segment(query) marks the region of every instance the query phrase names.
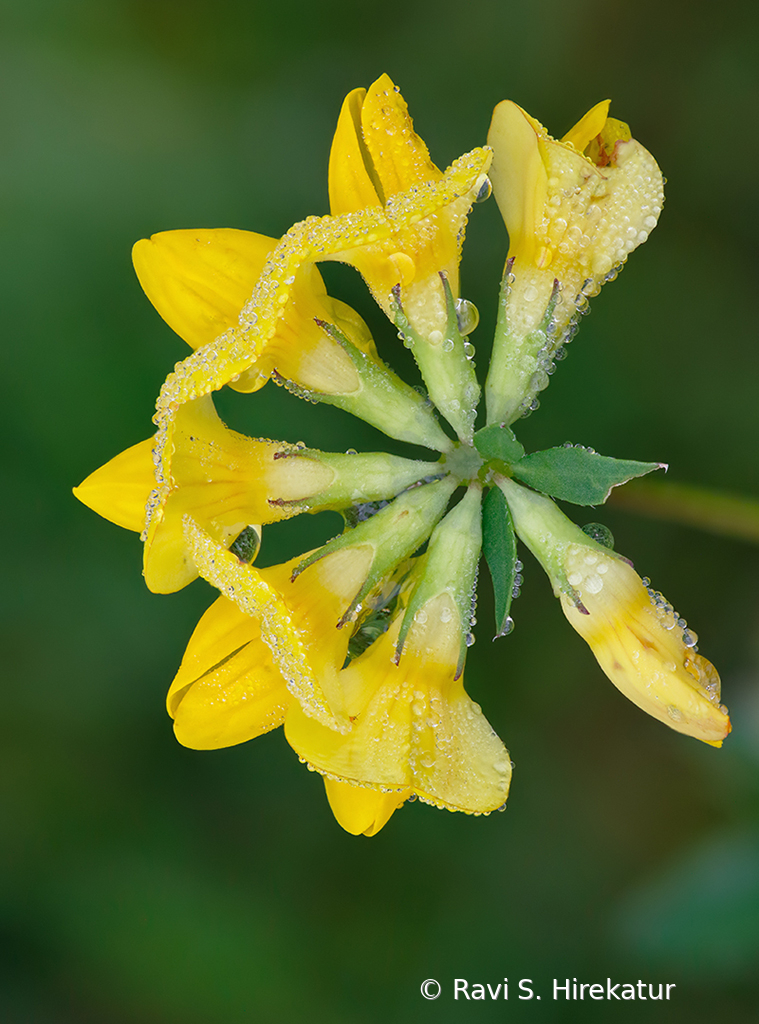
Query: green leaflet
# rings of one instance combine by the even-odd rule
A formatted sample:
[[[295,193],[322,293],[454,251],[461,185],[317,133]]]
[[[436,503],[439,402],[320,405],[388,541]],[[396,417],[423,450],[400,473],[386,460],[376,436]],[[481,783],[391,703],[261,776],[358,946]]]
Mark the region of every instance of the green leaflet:
[[[520,460],[524,455],[524,449],[508,426],[493,424],[478,431],[474,437],[474,443],[481,456],[487,461],[495,459],[510,465]]]
[[[534,453],[526,456],[512,466],[513,476],[537,491],[580,505],[595,505],[604,503],[613,488],[633,478],[643,476],[657,469],[666,468],[666,464],[622,460],[601,456],[589,449],[578,447],[557,447]]]
[[[509,614],[515,582],[517,558],[516,538],[510,512],[504,496],[499,488],[493,488],[486,495],[483,502],[483,549],[493,583],[495,603],[496,629],[496,637],[504,635],[512,630],[513,624]]]

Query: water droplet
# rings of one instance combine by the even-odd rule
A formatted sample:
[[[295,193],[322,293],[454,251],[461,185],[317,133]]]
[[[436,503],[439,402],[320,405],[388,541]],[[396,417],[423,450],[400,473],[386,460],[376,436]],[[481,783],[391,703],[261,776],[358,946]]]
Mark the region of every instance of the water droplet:
[[[466,299],[461,298],[456,300],[455,307],[457,322],[460,333],[464,336],[471,334],[475,329],[479,322],[479,313],[475,305]]]
[[[492,185],[489,178],[483,175],[483,179],[475,196],[474,201],[476,203],[484,202],[489,198],[492,193]]]
[[[677,707],[673,705],[669,705],[667,708],[667,712],[670,718],[674,721],[681,721],[683,718],[683,714]]]
[[[533,285],[529,285],[525,290],[523,294],[524,300],[528,302],[533,302],[538,296],[538,290]]]
[[[612,532],[604,524],[596,523],[589,523],[582,527],[583,532],[595,541],[605,547],[610,549],[614,549],[614,538]]]
[[[499,637],[508,635],[514,630],[515,624],[513,619],[511,616],[507,616],[503,622],[500,630],[498,634]]]

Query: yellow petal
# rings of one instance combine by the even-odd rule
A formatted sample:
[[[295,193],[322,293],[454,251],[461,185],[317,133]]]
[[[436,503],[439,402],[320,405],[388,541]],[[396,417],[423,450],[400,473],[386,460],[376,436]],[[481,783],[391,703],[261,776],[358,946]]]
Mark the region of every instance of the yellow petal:
[[[326,725],[328,730],[349,728],[348,721],[327,695],[344,660],[350,635],[348,630],[337,629],[337,623],[366,575],[371,561],[371,549],[366,545],[356,548],[345,548],[311,566],[292,580],[292,573],[300,558],[261,571],[242,563],[215,541],[186,515],[185,530],[190,552],[200,575],[260,624],[262,638],[272,652],[274,662],[286,681],[290,691],[308,716]]]
[[[213,749],[245,742],[282,724],[286,710],[292,700],[283,678],[274,665],[270,650],[262,640],[258,621],[221,596],[202,617],[191,638],[167,699],[168,712],[175,720],[175,734],[181,744],[196,749]]]
[[[285,379],[321,394],[354,394],[360,387],[360,379],[352,360],[342,347],[321,328],[316,321],[325,321],[342,328],[351,341],[355,336],[365,346],[367,336],[373,349],[370,333],[363,321],[351,308],[328,297],[321,275],[314,265],[304,265],[295,273],[291,298],[258,366],[268,369],[275,369]]]
[[[295,507],[272,503],[270,499],[292,501],[320,492],[331,485],[335,475],[333,470],[312,460],[278,458],[293,451],[293,446],[274,441],[250,439],[228,429],[218,417],[210,395],[182,405],[174,422],[172,454],[163,460],[163,471],[171,477],[171,488],[158,514],[152,517],[144,548],[144,572],[148,588],[157,593],[171,593],[190,583],[197,575],[184,535],[183,516],[190,514],[217,543],[227,548],[245,527],[287,519],[298,511]]]
[[[133,249],[133,261],[141,286],[156,309],[169,326],[194,349],[213,340],[238,323],[240,311],[250,298],[263,267],[278,240],[250,232],[233,229],[196,229],[163,232],[137,242]]]
[[[352,728],[341,736],[306,717],[296,704],[289,709],[285,723],[286,738],[297,753],[322,774],[350,783],[401,791],[412,789],[422,800],[447,809],[477,814],[493,812],[506,801],[511,773],[509,754],[464,689],[462,679],[455,680],[457,645],[442,653],[430,649],[412,629],[399,666],[393,660],[401,618],[341,675]]]
[[[331,809],[340,826],[351,834],[372,836],[378,833],[389,820],[392,815],[411,795],[410,789],[399,793],[385,793],[351,785],[329,778],[324,778],[324,785]]]
[[[152,453],[154,438],[150,438],[122,452],[90,475],[77,487],[73,489],[74,495],[86,505],[108,520],[127,529],[140,532],[144,523],[146,502],[151,491],[155,487],[154,468]]]
[[[368,90],[361,108],[361,127],[366,146],[376,177],[380,181],[381,197],[385,203],[394,194],[406,191],[415,186],[442,179],[442,173],[430,160],[428,148],[422,140],[414,131],[407,104],[388,75],[384,74]]]
[[[574,127],[563,137],[561,141],[572,145],[580,153],[584,152],[590,142],[601,133],[607,120],[611,100],[605,100],[600,102],[588,111]]]
[[[347,213],[367,207],[382,205],[373,179],[374,171],[364,141],[361,128],[361,109],[366,93],[365,89],[354,89],[346,98],[342,107],[331,149],[329,164],[329,187],[330,207],[332,215]]]
[[[505,100],[497,105],[494,111],[488,135],[488,144],[493,148],[493,161],[489,172],[495,197],[509,234],[509,252],[524,261],[533,259],[537,243],[536,233],[542,220],[547,191],[547,177],[538,143],[539,133],[536,129],[536,122],[512,101]]]
[[[561,597],[564,613],[572,625],[589,644],[600,666],[617,688],[641,709],[677,731],[718,747],[731,729],[726,709],[720,705],[720,681],[714,667],[683,642],[684,631],[662,599],[655,603],[635,570],[625,561],[579,544],[569,544],[564,563],[569,583],[577,592],[588,614],[583,614],[567,596]]]

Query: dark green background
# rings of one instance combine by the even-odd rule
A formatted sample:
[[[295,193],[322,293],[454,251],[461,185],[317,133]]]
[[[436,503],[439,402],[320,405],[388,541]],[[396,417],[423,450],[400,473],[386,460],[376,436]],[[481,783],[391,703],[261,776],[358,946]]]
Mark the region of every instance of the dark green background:
[[[170,227],[236,226],[279,236],[294,220],[327,210],[326,169],[331,136],[344,93],[387,70],[399,84],[438,165],[483,142],[494,103],[509,95],[560,135],[591,105],[605,96],[659,161],[669,181],[661,224],[618,281],[603,291],[535,415],[517,428],[528,450],[573,440],[621,457],[670,462],[670,478],[759,496],[757,384],[757,17],[754,3],[444,0],[380,4],[183,0],[5,0],[2,4],[2,287],[5,468],[3,653],[2,852],[2,1021],[42,1024],[301,1024],[482,1020],[707,1022],[719,1011],[732,1023],[757,1020],[759,951],[759,604],[756,547],[608,510],[576,517],[605,519],[624,551],[699,631],[701,650],[719,666],[735,730],[721,752],[669,731],[626,702],[600,673],[588,649],[567,625],[541,571],[529,557],[513,636],[490,644],[490,593],[483,573],[478,643],[471,652],[466,680],[517,762],[508,812],[477,820],[413,804],[373,840],[349,837],[332,821],[318,777],[308,774],[278,732],[238,748],[210,753],[189,752],[175,743],[163,699],[195,621],[214,595],[202,581],[169,598],[149,594],[141,581],[139,541],[77,504],[69,489],[112,455],[148,435],[154,397],[168,369],[187,352],[141,294],[128,259],[133,240]],[[375,448],[379,436],[334,410],[311,407],[269,385],[255,397],[224,396],[219,406],[230,424],[252,433],[335,448]],[[475,344],[486,353],[506,239],[493,201],[473,211],[465,256],[462,289],[483,313]],[[550,979],[606,980],[676,983],[668,1004],[553,1003]],[[270,530],[261,556],[269,564],[329,534],[337,524],[325,517]],[[394,362],[398,346],[350,270],[330,267],[329,283],[371,318],[384,356]],[[509,1003],[463,1004],[452,1000],[453,977],[494,983],[512,979]],[[543,1001],[517,1002],[518,978],[533,978]],[[425,1003],[418,985],[431,976],[445,985],[438,1002]]]

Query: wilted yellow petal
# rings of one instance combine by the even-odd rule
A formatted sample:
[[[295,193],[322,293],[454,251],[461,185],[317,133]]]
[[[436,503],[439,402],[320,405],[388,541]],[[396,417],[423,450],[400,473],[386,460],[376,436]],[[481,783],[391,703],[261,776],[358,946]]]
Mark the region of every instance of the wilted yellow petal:
[[[719,747],[731,728],[725,707],[720,705],[720,679],[714,667],[694,650],[695,638],[678,625],[671,608],[659,597],[652,598],[635,570],[625,561],[579,544],[570,544],[564,562],[568,582],[576,591],[588,614],[584,614],[565,594],[561,595],[562,608],[569,621],[590,646],[600,666],[617,688],[640,708],[673,729]]]
[[[74,495],[87,506],[108,520],[127,529],[139,532],[143,529],[146,503],[151,490],[155,487],[154,468],[152,455],[153,439],[149,438],[126,450],[92,473],[77,487],[73,489]]]
[[[411,795],[410,789],[397,793],[385,793],[352,785],[324,777],[324,783],[326,792],[332,812],[341,827],[351,834],[372,836],[378,833],[389,820],[392,815]]]

